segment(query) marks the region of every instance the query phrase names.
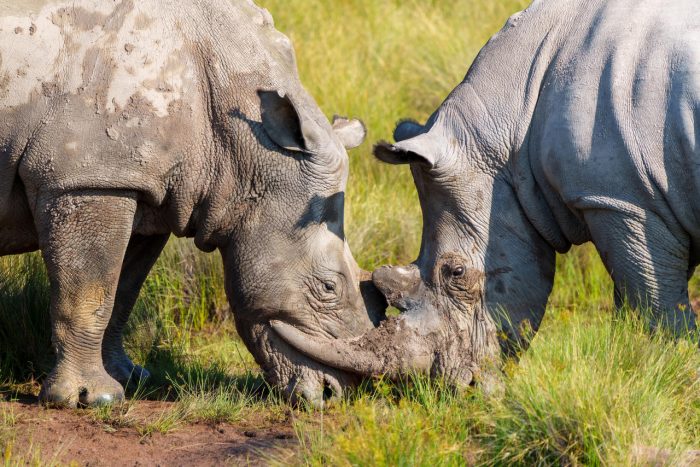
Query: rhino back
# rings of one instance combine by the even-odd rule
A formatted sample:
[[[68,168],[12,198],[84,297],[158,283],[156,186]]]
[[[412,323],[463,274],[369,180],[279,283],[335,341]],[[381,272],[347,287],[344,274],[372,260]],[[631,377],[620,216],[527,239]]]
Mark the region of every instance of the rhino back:
[[[298,83],[292,49],[287,39],[276,31],[268,14],[247,0],[234,2],[155,0],[110,2],[97,0],[30,1],[24,14],[10,0],[2,0],[0,27],[0,207],[7,199],[19,173],[30,200],[37,189],[123,188],[141,191],[152,204],[162,203],[175,183],[185,185],[183,197],[194,203],[199,194],[197,184],[203,185],[213,156],[218,156],[214,117],[233,106],[244,107],[252,113],[255,90],[260,87],[282,86],[296,92]]]
[[[590,208],[613,209],[636,215],[645,210],[656,212],[670,224],[679,225],[694,238],[700,239],[700,150],[696,142],[700,132],[700,13],[694,0],[667,2],[659,0],[614,0],[605,2],[583,3],[572,12],[572,27],[553,50],[552,58],[542,79],[536,108],[532,120],[528,145],[535,177],[556,212],[561,201],[573,211]]]

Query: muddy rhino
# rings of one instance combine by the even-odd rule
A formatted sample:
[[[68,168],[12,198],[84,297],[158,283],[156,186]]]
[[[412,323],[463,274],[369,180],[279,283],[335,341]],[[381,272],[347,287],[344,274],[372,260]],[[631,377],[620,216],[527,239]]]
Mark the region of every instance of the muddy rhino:
[[[270,14],[249,1],[105,0],[0,1],[0,253],[5,255],[41,250],[51,282],[51,315],[57,364],[43,384],[41,400],[60,406],[92,405],[122,399],[124,382],[147,373],[132,363],[122,347],[122,331],[145,278],[171,234],[192,238],[203,251],[220,250],[225,266],[226,291],[235,314],[237,329],[269,381],[293,399],[303,397],[318,405],[356,380],[356,375],[322,365],[289,348],[269,328],[270,318],[288,322],[318,337],[346,338],[367,331],[382,317],[383,300],[354,261],[344,237],[344,191],[348,174],[347,148],[360,145],[366,134],[360,121],[337,118],[332,126],[300,83],[291,42],[275,29]]]
[[[379,143],[374,154],[384,162],[410,165],[420,198],[424,223],[420,255],[415,263],[402,267],[383,267],[374,272],[374,281],[393,305],[405,311],[401,316],[355,340],[318,341],[281,322],[275,329],[299,350],[323,364],[364,374],[399,374],[410,370],[442,375],[460,385],[488,377],[485,369],[500,358],[500,329],[511,343],[526,329],[537,330],[544,313],[555,271],[555,252],[566,253],[572,245],[593,241],[614,282],[617,305],[627,301],[635,308],[650,307],[653,325],[665,325],[677,334],[696,329],[696,318],[689,302],[688,280],[700,260],[700,10],[695,0],[667,2],[660,0],[540,0],[512,18],[483,48],[465,78],[424,125],[403,121],[395,131],[396,144]]]

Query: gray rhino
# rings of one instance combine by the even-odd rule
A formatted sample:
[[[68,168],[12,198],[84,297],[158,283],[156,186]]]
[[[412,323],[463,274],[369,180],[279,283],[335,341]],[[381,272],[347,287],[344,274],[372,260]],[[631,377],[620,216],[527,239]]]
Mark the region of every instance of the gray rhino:
[[[0,0],[0,255],[15,254],[41,249],[51,282],[51,313],[57,364],[42,386],[41,399],[60,406],[92,405],[122,399],[124,383],[147,372],[130,362],[122,346],[122,331],[144,280],[170,236],[191,237],[203,251],[220,250],[225,265],[226,289],[240,334],[269,380],[294,400],[301,396],[318,405],[358,377],[323,365],[290,349],[268,327],[271,318],[289,322],[319,337],[343,338],[364,333],[381,319],[385,302],[353,259],[344,236],[344,192],[349,171],[346,149],[360,145],[366,134],[360,121],[337,118],[332,126],[300,83],[291,41],[275,30],[270,14],[249,1],[179,0]]]
[[[572,245],[593,241],[614,282],[616,303],[650,308],[654,327],[662,325],[679,334],[696,329],[696,318],[689,302],[688,280],[700,260],[700,11],[696,0],[656,0],[540,0],[512,18],[484,47],[466,76],[425,125],[403,121],[394,132],[397,144],[379,143],[374,152],[380,160],[394,164],[410,164],[420,199],[424,221],[421,251],[417,261],[409,266],[379,268],[372,277],[390,303],[405,313],[357,339],[328,341],[309,338],[287,324],[277,323],[274,328],[300,351],[324,364],[363,374],[422,372],[444,376],[460,385],[488,379],[490,362],[498,363],[501,346],[509,350],[524,333],[536,331],[544,314],[555,271],[555,252],[566,253]]]

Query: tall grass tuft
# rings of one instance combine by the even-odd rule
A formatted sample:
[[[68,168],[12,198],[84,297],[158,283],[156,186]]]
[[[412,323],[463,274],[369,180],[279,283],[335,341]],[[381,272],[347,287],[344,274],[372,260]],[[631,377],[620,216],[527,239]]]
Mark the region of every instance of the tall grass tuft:
[[[38,253],[21,256],[0,257],[0,380],[14,379],[22,382],[45,373],[51,369],[54,359],[51,348],[51,329],[48,311],[50,297],[48,280],[42,258]]]
[[[555,323],[538,337],[517,367],[512,367],[507,379],[506,397],[489,403],[480,415],[488,428],[481,438],[487,447],[488,459],[504,465],[549,465],[554,464],[577,465],[630,465],[640,462],[632,456],[648,447],[667,452],[670,459],[682,457],[685,452],[699,445],[700,410],[700,356],[697,351],[697,337],[674,340],[658,332],[651,336],[644,321],[631,312],[614,321],[601,314],[591,318],[563,311]]]

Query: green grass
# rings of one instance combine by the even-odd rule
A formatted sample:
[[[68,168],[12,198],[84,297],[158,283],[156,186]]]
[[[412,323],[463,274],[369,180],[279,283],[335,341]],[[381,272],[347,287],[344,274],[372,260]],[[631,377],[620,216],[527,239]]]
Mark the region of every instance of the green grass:
[[[511,368],[505,397],[490,404],[484,418],[487,428],[484,437],[491,458],[505,464],[599,464],[604,460],[609,464],[635,464],[630,454],[640,447],[662,448],[678,456],[698,446],[700,422],[700,356],[697,350],[697,336],[676,341],[660,334],[651,336],[643,322],[630,313],[622,320],[614,322],[606,315],[592,311],[592,317],[563,310],[557,313],[518,366]]]
[[[272,462],[312,465],[513,465],[604,465],[675,464],[688,450],[700,448],[700,360],[694,340],[673,340],[647,333],[642,322],[633,317],[612,321],[612,283],[592,247],[584,246],[557,260],[558,270],[548,312],[541,329],[518,365],[509,363],[504,379],[504,395],[487,397],[475,390],[454,394],[438,382],[415,377],[401,384],[379,382],[357,391],[335,407],[320,413],[289,409],[276,392],[265,385],[250,354],[235,333],[223,289],[223,277],[219,256],[199,253],[188,240],[172,240],[147,281],[127,333],[127,351],[154,373],[151,383],[132,394],[132,401],[119,408],[94,410],[91,415],[109,431],[131,426],[144,436],[185,429],[190,422],[237,423],[252,414],[282,421],[291,414],[300,448],[273,454]],[[328,116],[336,113],[363,118],[369,127],[369,141],[351,153],[351,174],[347,195],[346,232],[359,264],[370,270],[381,264],[412,261],[420,245],[421,216],[409,169],[380,164],[370,155],[373,141],[390,138],[396,120],[409,117],[424,121],[461,79],[481,46],[514,12],[526,6],[526,0],[434,0],[260,0],[275,16],[278,28],[288,34],[295,44],[302,80]],[[0,258],[0,392],[36,393],[37,383],[52,365],[48,316],[48,283],[39,255]],[[0,451],[7,465],[40,464],[36,453],[12,452],[14,414],[0,411]],[[171,407],[145,420],[133,415],[144,398],[176,401]],[[698,292],[698,276],[691,281],[692,290]]]
[[[17,422],[17,419],[13,407],[9,404],[0,402],[0,448],[7,446],[14,441],[15,433],[14,429]]]

